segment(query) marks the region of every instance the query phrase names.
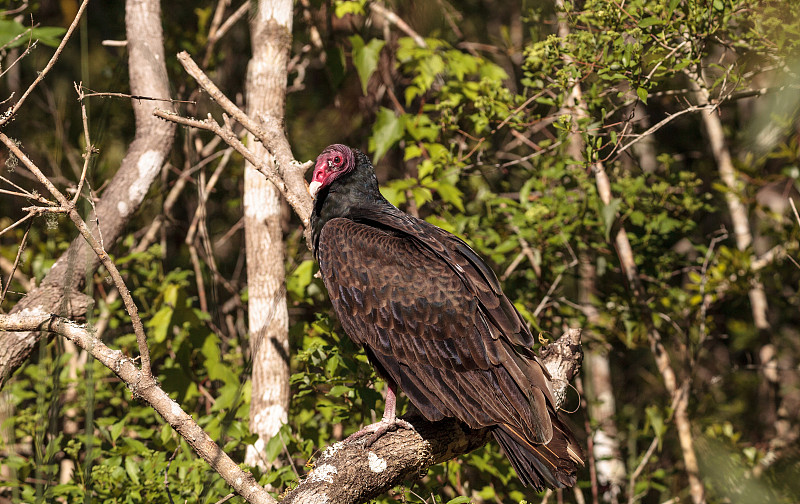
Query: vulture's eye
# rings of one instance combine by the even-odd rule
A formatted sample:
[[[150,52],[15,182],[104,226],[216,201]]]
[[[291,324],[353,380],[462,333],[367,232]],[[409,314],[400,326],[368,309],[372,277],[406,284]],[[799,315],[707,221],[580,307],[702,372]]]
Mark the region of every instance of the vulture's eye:
[[[338,165],[339,164],[340,164],[342,160],[341,157],[337,156],[335,157],[334,158],[334,163]]]

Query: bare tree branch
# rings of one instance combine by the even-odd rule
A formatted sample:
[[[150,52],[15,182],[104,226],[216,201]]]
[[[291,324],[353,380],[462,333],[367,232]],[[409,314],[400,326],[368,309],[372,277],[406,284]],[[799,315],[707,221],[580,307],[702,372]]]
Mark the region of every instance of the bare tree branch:
[[[149,350],[142,322],[138,314],[138,309],[116,266],[110,258],[97,237],[95,237],[74,206],[49,180],[27,156],[16,146],[15,142],[0,131],[0,139],[23,163],[40,181],[51,193],[66,211],[68,215],[107,270],[122,298],[133,325],[134,332],[136,336],[142,364],[142,373],[149,377],[151,374]]]
[[[98,339],[84,326],[77,324],[70,320],[48,314],[28,314],[19,313],[10,315],[0,315],[0,330],[9,331],[27,331],[42,330],[62,335],[89,353],[124,381],[129,388],[133,397],[143,400],[162,416],[212,468],[218,472],[239,494],[253,504],[276,504],[275,500],[257,483],[251,474],[244,471],[221,449],[181,406],[168,396],[153,377],[135,365],[134,361],[118,350],[113,350]]]
[[[282,121],[268,116],[261,117],[259,121],[249,117],[222,93],[219,89],[197,65],[185,50],[177,56],[184,68],[223,110],[255,136],[273,155],[277,162],[277,167],[268,166],[261,160],[257,159],[248,148],[241,143],[228,124],[221,126],[211,118],[203,120],[191,119],[160,110],[153,111],[156,116],[176,123],[208,130],[220,136],[229,145],[238,151],[249,162],[258,168],[269,180],[275,184],[301,219],[306,229],[306,238],[308,238],[312,202],[303,175],[311,164],[298,162],[294,157],[283,127]]]

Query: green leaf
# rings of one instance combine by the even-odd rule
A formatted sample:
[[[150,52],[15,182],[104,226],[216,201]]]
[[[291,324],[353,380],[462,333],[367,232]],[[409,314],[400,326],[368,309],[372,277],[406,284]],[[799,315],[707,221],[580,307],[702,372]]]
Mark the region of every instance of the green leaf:
[[[373,39],[365,45],[363,39],[357,34],[349,38],[353,46],[353,62],[359,76],[361,82],[363,95],[367,95],[367,85],[370,77],[375,70],[378,64],[380,52],[385,44],[383,40]]]
[[[33,37],[43,44],[52,47],[57,47],[61,42],[61,37],[66,33],[66,29],[61,27],[41,27],[33,29]]]
[[[174,308],[177,306],[177,302],[179,289],[179,286],[175,284],[168,284],[163,293],[163,300],[164,304]]]
[[[432,200],[432,194],[430,189],[426,187],[415,187],[411,189],[416,206],[421,207],[426,203]]]
[[[349,393],[352,389],[351,387],[344,385],[337,385],[333,387],[330,390],[327,395],[331,397],[338,397]]]
[[[269,439],[264,447],[264,457],[267,461],[271,462],[277,458],[283,447],[283,442],[282,438],[288,431],[288,427],[285,423],[276,434]]]
[[[641,20],[638,24],[639,28],[644,28],[655,25],[659,24],[663,24],[663,20],[659,19],[658,17],[650,16]]]
[[[462,197],[463,193],[455,185],[444,182],[440,182],[436,184],[435,188],[442,200],[455,206],[460,212],[464,212],[465,210]]]
[[[434,174],[435,166],[433,162],[428,158],[417,165],[418,174],[418,178],[421,180]]]
[[[125,457],[125,468],[126,472],[133,483],[137,485],[140,484],[139,475],[139,466],[133,457]]]
[[[172,307],[168,306],[164,306],[157,312],[147,324],[151,331],[151,335],[154,341],[160,343],[165,341],[169,327],[170,327],[172,316],[174,311]]]
[[[127,422],[127,417],[124,417],[123,419],[116,423],[111,426],[110,430],[111,440],[115,442],[119,437]]]
[[[387,108],[382,107],[378,113],[375,124],[373,128],[373,134],[369,140],[369,149],[374,155],[374,162],[377,163],[393,145],[403,137],[404,129],[405,115],[399,117],[392,111]]]
[[[305,260],[292,272],[287,279],[287,291],[297,298],[298,300],[302,300],[305,296],[306,288],[312,283],[315,263],[313,260]]]
[[[644,105],[645,104],[647,103],[648,93],[648,92],[645,88],[639,87],[637,89],[637,95]]]
[[[60,42],[60,38],[67,30],[60,27],[40,27],[31,29],[13,20],[0,20],[0,46],[13,47],[17,47],[29,44],[33,40],[38,41],[45,45],[52,47],[56,47]]]
[[[646,408],[647,421],[659,443],[659,450],[663,440],[663,436],[666,432],[667,428],[664,419],[664,415],[658,406],[651,406]]]
[[[346,0],[337,0],[335,3],[335,14],[338,19],[348,14],[361,15],[365,14],[364,8],[365,0],[356,0],[352,1]]]
[[[467,496],[460,496],[450,500],[445,504],[467,504],[471,502],[471,498]]]

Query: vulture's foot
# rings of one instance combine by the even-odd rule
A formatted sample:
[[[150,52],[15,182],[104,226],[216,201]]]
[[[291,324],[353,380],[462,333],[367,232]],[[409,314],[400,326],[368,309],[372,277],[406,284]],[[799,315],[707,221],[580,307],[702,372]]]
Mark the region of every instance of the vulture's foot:
[[[405,420],[397,418],[393,419],[387,419],[385,418],[380,421],[366,426],[348,437],[344,442],[353,442],[366,436],[367,438],[364,443],[365,447],[369,447],[382,436],[388,432],[395,431],[400,428],[414,430],[413,426]]]

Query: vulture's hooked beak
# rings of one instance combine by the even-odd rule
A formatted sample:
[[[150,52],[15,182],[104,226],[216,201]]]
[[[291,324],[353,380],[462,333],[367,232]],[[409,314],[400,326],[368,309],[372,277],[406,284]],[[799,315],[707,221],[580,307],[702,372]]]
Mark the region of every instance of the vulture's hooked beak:
[[[308,191],[312,198],[312,199],[316,199],[316,196],[322,184],[321,182],[315,180],[310,183],[308,187]]]

